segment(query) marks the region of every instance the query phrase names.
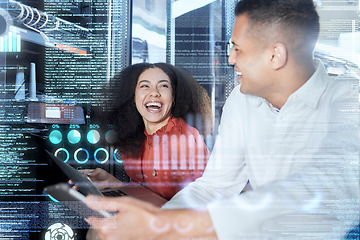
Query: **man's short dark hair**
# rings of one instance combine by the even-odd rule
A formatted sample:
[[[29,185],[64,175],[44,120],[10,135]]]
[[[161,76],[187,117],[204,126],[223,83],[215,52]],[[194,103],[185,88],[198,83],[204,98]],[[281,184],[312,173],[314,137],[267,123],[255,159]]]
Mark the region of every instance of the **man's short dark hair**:
[[[240,0],[235,7],[235,16],[243,15],[247,15],[249,19],[249,24],[255,28],[261,26],[261,31],[264,29],[274,29],[274,25],[277,32],[272,33],[275,35],[280,33],[290,36],[292,36],[304,44],[309,45],[314,47],[318,37],[320,28],[319,20],[319,16],[313,1],[311,0]]]

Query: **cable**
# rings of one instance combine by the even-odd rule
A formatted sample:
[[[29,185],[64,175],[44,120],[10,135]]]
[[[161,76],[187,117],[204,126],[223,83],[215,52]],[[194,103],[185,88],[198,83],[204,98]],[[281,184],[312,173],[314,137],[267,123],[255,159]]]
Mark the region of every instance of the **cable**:
[[[25,78],[18,88],[14,93],[14,95],[16,95],[24,84],[25,84]]]
[[[67,21],[48,14],[37,9],[13,0],[9,0],[10,5],[9,10],[10,15],[15,18],[17,22],[30,29],[38,33],[43,37],[45,41],[50,41],[48,36],[44,33],[46,32],[48,33],[52,31],[63,31],[71,34],[78,35],[83,37],[87,37],[87,34],[90,34],[90,30],[77,25]]]
[[[32,24],[28,26],[34,26],[35,25],[40,21],[41,17],[40,12],[36,9],[34,9],[38,16],[38,19]]]

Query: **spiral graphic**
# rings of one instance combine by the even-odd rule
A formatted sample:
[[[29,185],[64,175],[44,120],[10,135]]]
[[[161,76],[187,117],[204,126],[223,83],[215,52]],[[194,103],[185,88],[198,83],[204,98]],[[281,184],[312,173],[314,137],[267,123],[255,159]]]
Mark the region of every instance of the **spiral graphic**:
[[[45,234],[45,240],[74,240],[74,233],[71,228],[67,225],[62,223],[55,223],[48,228]]]

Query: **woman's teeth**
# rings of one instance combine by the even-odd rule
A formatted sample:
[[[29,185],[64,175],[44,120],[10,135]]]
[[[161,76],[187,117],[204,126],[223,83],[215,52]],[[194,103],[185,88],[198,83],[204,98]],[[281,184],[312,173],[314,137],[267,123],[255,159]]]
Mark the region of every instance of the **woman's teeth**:
[[[159,103],[151,102],[153,103],[147,103],[145,106],[148,108],[160,108],[163,106]]]

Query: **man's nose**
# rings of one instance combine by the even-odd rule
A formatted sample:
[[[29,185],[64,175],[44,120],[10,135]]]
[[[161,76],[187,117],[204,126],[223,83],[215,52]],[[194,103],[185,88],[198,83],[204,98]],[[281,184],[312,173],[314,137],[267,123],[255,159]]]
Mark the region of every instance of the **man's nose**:
[[[231,50],[230,54],[228,58],[228,63],[231,65],[235,65],[236,61],[236,55],[234,51],[235,50]]]

